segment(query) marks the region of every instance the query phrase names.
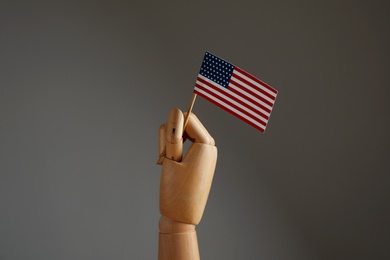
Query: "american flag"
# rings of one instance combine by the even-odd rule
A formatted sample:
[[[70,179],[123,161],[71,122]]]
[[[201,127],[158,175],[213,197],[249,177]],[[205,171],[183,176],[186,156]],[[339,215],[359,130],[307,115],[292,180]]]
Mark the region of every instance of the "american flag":
[[[202,65],[195,84],[194,93],[206,99],[249,124],[264,133],[278,92],[278,91],[268,85],[257,78],[239,68],[216,56],[206,51]]]

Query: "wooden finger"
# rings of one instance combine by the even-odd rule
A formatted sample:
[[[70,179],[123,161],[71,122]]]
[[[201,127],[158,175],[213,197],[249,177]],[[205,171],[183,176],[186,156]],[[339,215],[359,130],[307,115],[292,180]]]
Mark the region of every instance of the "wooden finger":
[[[164,159],[166,155],[166,144],[165,146],[166,140],[165,135],[166,131],[166,127],[164,123],[163,125],[160,126],[159,131],[159,157],[157,161],[157,164],[162,164]]]
[[[182,137],[184,117],[180,109],[175,108],[170,111],[167,123],[166,124],[165,140],[166,140],[165,144],[166,150],[166,158],[177,161],[181,161],[182,157],[183,147],[183,142]]]
[[[197,117],[192,113],[191,113],[188,119],[188,123],[185,130],[186,136],[193,142],[207,144],[211,145],[215,145],[215,141]]]

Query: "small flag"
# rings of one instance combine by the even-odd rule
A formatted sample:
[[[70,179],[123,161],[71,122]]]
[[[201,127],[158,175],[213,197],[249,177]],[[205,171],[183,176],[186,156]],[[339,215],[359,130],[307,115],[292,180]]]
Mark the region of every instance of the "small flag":
[[[264,132],[268,122],[278,91],[262,81],[239,68],[210,53],[206,52],[202,65],[195,84],[194,93],[204,98],[251,125],[262,132]]]

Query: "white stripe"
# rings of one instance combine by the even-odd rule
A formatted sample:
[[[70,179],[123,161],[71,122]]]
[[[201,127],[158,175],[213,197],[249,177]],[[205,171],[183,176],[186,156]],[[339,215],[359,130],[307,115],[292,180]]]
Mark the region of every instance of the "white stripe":
[[[251,91],[265,99],[273,104],[274,102],[274,100],[265,95],[258,90],[234,77],[234,74],[231,78],[238,82],[239,86],[242,86],[242,87],[247,89]],[[231,81],[230,81],[229,85],[230,84],[234,85],[238,87],[238,85],[235,83]]]
[[[276,98],[277,94],[276,94],[257,82],[253,80],[241,73],[235,70],[234,69],[233,74],[236,74],[241,77],[253,84],[257,86],[269,94]]]
[[[195,86],[195,90],[205,96],[206,96],[211,99],[218,103],[229,110],[230,110],[238,114],[247,120],[251,122],[262,129],[266,130],[265,129],[265,126],[264,126],[257,121],[251,118],[227,104],[222,101],[219,99],[207,93]]]
[[[231,82],[230,81],[228,88],[231,89],[235,89],[235,90],[252,99],[259,103],[265,107],[271,110],[272,110],[272,106],[270,106],[262,101],[256,97],[247,92],[241,88],[240,88],[236,86]],[[268,113],[267,113],[268,115],[270,114]]]
[[[227,92],[231,95],[245,103],[251,106],[251,107],[259,112],[264,114],[268,116],[269,118],[270,114],[270,113],[264,110],[257,105],[252,103],[251,101],[240,96],[236,94],[221,86],[225,92]],[[248,97],[260,103],[271,110],[272,110],[272,107],[271,107],[255,97],[250,95],[251,94],[247,93],[240,89],[235,87],[234,85],[229,84],[229,88],[231,87],[242,93]],[[214,83],[205,77],[199,74],[199,76],[198,77],[210,83]],[[219,86],[219,84],[215,83],[214,86]]]
[[[199,81],[196,81],[197,84],[204,87],[208,89],[212,92],[221,97],[234,104],[234,106],[241,108],[243,110],[249,114],[250,114],[267,124],[268,120],[267,120],[260,115],[256,113],[242,105],[232,99],[222,94],[227,92],[227,89],[224,87],[210,80],[207,82],[211,84],[219,89],[219,91],[215,91],[214,89],[210,88],[205,84]],[[227,105],[227,106],[231,107],[228,105]]]

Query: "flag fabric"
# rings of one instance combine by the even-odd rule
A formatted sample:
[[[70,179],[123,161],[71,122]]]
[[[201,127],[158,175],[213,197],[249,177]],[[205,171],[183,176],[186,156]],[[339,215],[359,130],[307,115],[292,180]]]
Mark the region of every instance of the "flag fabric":
[[[222,59],[206,51],[195,85],[194,93],[204,98],[244,121],[264,133],[277,95],[278,91],[250,74]]]

